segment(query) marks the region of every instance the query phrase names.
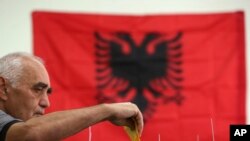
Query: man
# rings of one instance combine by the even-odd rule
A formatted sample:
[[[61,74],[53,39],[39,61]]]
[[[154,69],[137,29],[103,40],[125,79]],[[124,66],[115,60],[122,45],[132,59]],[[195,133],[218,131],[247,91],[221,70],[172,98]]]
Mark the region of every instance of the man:
[[[84,108],[51,113],[44,115],[45,109],[50,106],[48,96],[51,92],[50,82],[48,74],[40,59],[27,53],[12,53],[0,58],[0,141],[55,141],[64,139],[94,124],[107,120],[116,125],[123,126],[127,126],[134,129],[135,123],[138,128],[139,135],[142,133],[143,125],[143,118],[141,113],[136,105],[131,103],[122,103],[102,104]]]

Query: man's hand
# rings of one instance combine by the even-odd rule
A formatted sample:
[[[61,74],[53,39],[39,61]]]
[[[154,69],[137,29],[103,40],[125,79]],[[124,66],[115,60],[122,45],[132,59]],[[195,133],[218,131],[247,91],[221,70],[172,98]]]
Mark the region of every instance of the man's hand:
[[[107,105],[111,112],[112,111],[113,111],[112,115],[108,120],[114,124],[116,125],[123,126],[127,126],[131,128],[132,129],[134,129],[136,125],[138,127],[138,131],[140,135],[141,135],[143,128],[143,118],[142,114],[139,109],[135,104],[128,102],[124,102],[126,103],[119,103],[107,104]]]

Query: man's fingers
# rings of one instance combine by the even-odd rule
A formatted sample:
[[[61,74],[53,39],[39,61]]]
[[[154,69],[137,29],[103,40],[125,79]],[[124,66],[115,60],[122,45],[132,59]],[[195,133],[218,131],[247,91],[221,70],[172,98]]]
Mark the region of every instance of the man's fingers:
[[[143,117],[141,112],[140,111],[136,117],[136,121],[138,129],[139,134],[141,135],[143,130],[144,123],[143,122]]]
[[[133,115],[134,124],[137,124],[135,125],[138,131],[139,135],[141,135],[143,130],[144,123],[143,122],[143,116],[141,112],[136,104],[132,104],[135,106],[136,106],[137,110],[138,110],[134,116]]]

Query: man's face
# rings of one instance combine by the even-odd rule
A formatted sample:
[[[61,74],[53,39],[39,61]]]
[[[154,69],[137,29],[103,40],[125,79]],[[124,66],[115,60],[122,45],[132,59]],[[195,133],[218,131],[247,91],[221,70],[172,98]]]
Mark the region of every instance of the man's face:
[[[24,120],[24,121],[30,119],[30,118],[40,116],[44,114],[45,110],[50,104],[48,99],[48,95],[51,91],[49,80],[49,78],[46,70],[43,65],[39,64],[36,62],[29,62],[27,66],[25,66],[24,73],[21,78],[21,82],[17,87],[13,87],[9,85],[7,88],[7,95],[8,99],[6,100],[5,107],[6,112],[16,118],[18,118]]]

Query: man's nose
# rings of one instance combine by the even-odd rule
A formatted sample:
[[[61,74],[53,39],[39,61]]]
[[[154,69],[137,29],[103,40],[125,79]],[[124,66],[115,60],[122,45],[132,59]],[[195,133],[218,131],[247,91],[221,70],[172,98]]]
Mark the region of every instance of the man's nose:
[[[50,106],[50,101],[49,103],[48,95],[46,94],[44,94],[41,98],[39,102],[39,105],[44,108],[46,108]]]

